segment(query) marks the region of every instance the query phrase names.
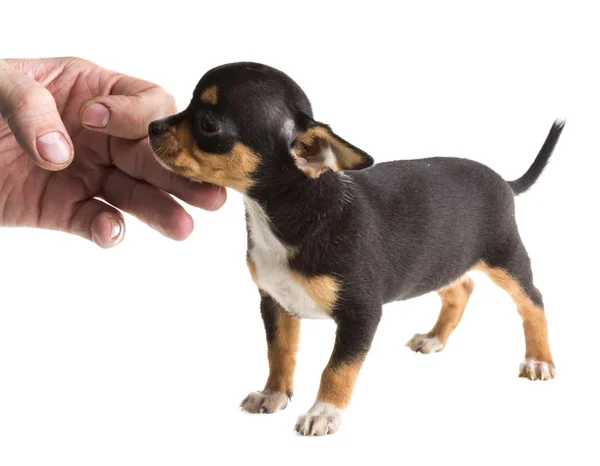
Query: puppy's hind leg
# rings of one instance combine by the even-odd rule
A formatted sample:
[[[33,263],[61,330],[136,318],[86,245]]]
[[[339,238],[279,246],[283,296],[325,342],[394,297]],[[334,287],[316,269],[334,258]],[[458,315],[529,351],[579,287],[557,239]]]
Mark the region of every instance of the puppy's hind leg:
[[[501,260],[480,263],[477,268],[487,274],[491,280],[506,291],[512,298],[522,319],[525,339],[526,349],[525,360],[520,364],[519,376],[533,380],[547,380],[555,377],[555,369],[549,345],[547,325],[541,293],[534,285],[529,258],[524,247],[519,241],[515,251],[507,258]]]
[[[442,351],[450,335],[458,325],[463,315],[466,306],[474,287],[473,280],[469,277],[464,277],[459,280],[439,290],[438,293],[442,301],[442,307],[436,323],[429,333],[425,334],[416,334],[406,345],[415,352],[420,352],[425,354]]]

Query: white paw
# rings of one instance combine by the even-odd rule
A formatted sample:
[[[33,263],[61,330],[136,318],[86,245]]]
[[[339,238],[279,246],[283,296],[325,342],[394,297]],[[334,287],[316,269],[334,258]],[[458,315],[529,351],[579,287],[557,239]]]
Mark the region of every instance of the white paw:
[[[240,405],[242,409],[250,413],[273,413],[277,411],[282,410],[286,407],[289,399],[287,394],[283,392],[274,392],[267,390],[260,392],[252,392],[244,399]]]
[[[334,433],[340,428],[343,409],[340,409],[331,404],[317,401],[307,413],[299,417],[295,427],[295,431],[304,436],[321,436]]]
[[[441,351],[445,346],[439,339],[438,337],[430,337],[427,335],[420,334],[416,334],[406,345],[411,349],[416,352],[420,352],[426,354],[437,352]]]
[[[519,377],[527,378],[531,380],[548,380],[554,378],[556,375],[554,364],[550,363],[537,361],[533,359],[526,359],[520,364],[519,373]]]

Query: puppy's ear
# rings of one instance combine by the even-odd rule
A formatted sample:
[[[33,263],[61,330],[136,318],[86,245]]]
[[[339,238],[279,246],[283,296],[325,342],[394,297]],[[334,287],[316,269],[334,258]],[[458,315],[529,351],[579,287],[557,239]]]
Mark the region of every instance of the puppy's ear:
[[[297,125],[303,129],[297,134],[292,143],[291,153],[297,166],[309,176],[316,178],[325,171],[330,170],[336,171],[345,170],[359,170],[372,166],[374,162],[372,157],[335,134],[329,126],[306,117]]]

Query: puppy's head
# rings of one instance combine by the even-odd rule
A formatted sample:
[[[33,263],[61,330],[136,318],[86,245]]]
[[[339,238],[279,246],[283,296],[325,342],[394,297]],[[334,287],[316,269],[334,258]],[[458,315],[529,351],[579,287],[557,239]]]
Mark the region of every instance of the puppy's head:
[[[235,63],[214,68],[203,76],[196,88],[189,106],[183,112],[168,118],[152,122],[149,127],[149,137],[152,148],[158,160],[169,169],[189,179],[208,182],[246,192],[263,178],[293,174],[314,178],[329,170],[363,169],[373,164],[373,158],[334,134],[328,126],[313,120],[310,102],[299,86],[285,74],[268,66],[252,63]]]

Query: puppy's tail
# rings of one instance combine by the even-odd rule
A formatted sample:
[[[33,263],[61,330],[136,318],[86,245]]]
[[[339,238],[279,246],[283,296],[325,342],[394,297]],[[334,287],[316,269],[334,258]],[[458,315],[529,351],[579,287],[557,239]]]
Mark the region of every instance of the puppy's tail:
[[[565,120],[555,120],[543,145],[533,163],[523,176],[516,180],[508,182],[515,196],[523,193],[529,189],[537,180],[543,171],[547,164],[559,139],[565,124]]]

